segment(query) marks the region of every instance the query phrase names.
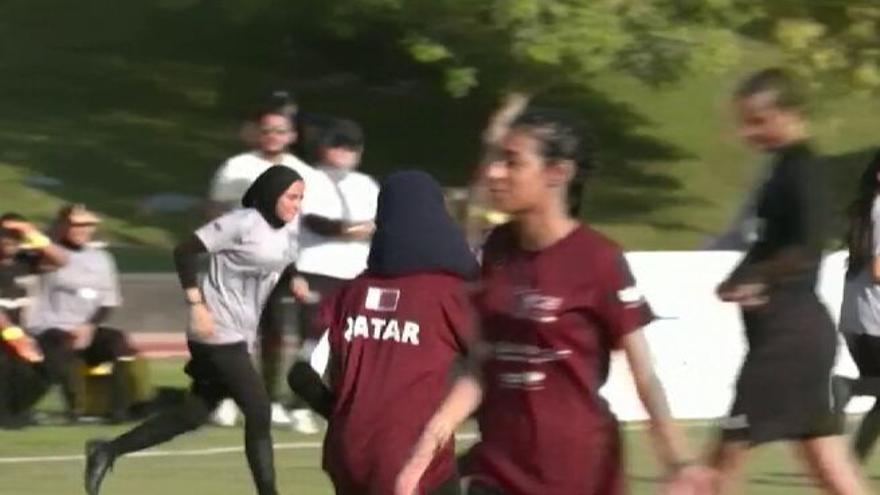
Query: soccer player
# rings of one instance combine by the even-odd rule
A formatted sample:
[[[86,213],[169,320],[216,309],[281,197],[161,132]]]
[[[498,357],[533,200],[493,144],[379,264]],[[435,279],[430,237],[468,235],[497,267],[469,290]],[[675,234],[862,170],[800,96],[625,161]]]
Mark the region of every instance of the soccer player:
[[[772,441],[795,441],[810,470],[828,493],[841,494],[869,493],[848,453],[842,437],[842,415],[832,393],[832,372],[838,339],[831,318],[815,292],[831,207],[820,167],[810,145],[804,114],[804,100],[791,77],[781,69],[766,69],[742,81],[734,96],[740,135],[747,144],[770,155],[767,174],[755,202],[751,232],[746,233],[752,243],[744,258],[717,290],[723,300],[740,304],[749,348],[736,385],[735,399],[729,417],[724,421],[713,463],[720,471],[721,492],[734,492],[737,474],[749,448]]]
[[[392,494],[395,480],[425,424],[443,400],[450,386],[453,361],[467,351],[473,327],[466,285],[478,275],[478,265],[461,232],[445,210],[442,191],[438,183],[425,172],[409,171],[394,173],[383,182],[378,202],[377,230],[372,242],[367,271],[347,284],[321,307],[329,316],[330,365],[328,370],[331,387],[324,400],[311,401],[314,407],[328,417],[329,425],[324,447],[324,465],[339,495]],[[449,442],[427,470],[418,492],[438,495],[459,493],[453,445]],[[292,369],[289,381],[293,389],[306,399],[314,395],[300,386],[308,381],[296,373],[311,372],[307,365]]]
[[[208,214],[212,218],[237,207],[243,195],[257,177],[270,167],[281,166],[293,169],[301,176],[311,192],[302,205],[303,212],[323,208],[319,201],[326,191],[332,191],[329,180],[289,152],[289,147],[298,139],[298,132],[293,126],[290,110],[283,102],[284,98],[272,99],[276,101],[270,106],[259,109],[251,121],[254,149],[229,158],[216,172],[212,180],[209,196]],[[280,288],[267,299],[260,326],[260,353],[261,371],[270,396],[274,403],[272,410],[273,422],[283,424],[293,422],[294,428],[303,433],[315,433],[319,431],[306,408],[296,412],[290,417],[280,402],[279,391],[284,345],[284,321],[286,314],[283,302],[284,290]],[[219,425],[234,425],[237,412],[230,399],[221,402],[214,419]],[[297,239],[300,233],[295,230],[290,233]]]
[[[482,439],[465,458],[463,475],[469,480],[468,493],[492,493],[514,495],[611,495],[625,493],[621,440],[616,420],[598,391],[606,379],[612,350],[624,349],[641,399],[651,418],[651,431],[662,463],[677,488],[706,488],[711,472],[695,465],[671,417],[664,392],[652,368],[649,350],[641,327],[653,319],[651,311],[636,286],[618,245],[577,220],[584,175],[589,164],[582,137],[573,121],[558,111],[530,109],[515,119],[501,141],[495,157],[483,168],[493,206],[512,216],[512,221],[495,229],[487,240],[482,259],[482,286],[476,300],[481,336],[490,349],[478,374],[463,375],[428,424],[411,457],[398,478],[395,495],[412,495],[438,450],[444,449],[458,425],[476,410]]]
[[[872,159],[862,174],[857,187],[856,196],[849,208],[849,226],[847,238],[849,257],[840,316],[839,330],[843,333],[850,353],[859,371],[860,379],[848,383],[850,395],[878,395],[880,380],[880,285],[880,201],[880,151]],[[860,461],[865,461],[880,435],[880,399],[862,420],[855,437],[855,452]]]
[[[260,313],[270,293],[279,281],[282,272],[295,256],[289,229],[298,213],[304,192],[304,182],[298,173],[288,167],[270,167],[249,187],[242,200],[243,209],[234,210],[203,226],[175,249],[175,263],[190,311],[190,323],[187,334],[191,358],[185,370],[192,380],[191,392],[181,405],[151,418],[136,428],[110,441],[95,440],[87,443],[86,490],[89,495],[98,495],[105,474],[119,456],[157,445],[203,425],[220,400],[231,396],[245,416],[245,450],[258,495],[276,495],[276,488],[270,422],[270,401],[264,384],[251,362],[249,351],[254,343]],[[197,256],[204,251],[210,254],[210,265],[207,277],[197,284]],[[308,289],[297,288],[294,293]]]

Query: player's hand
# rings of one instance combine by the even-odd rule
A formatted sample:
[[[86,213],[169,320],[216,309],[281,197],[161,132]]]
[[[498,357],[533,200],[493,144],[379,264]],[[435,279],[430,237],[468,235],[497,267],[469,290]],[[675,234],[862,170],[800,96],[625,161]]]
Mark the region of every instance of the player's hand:
[[[215,334],[215,329],[214,320],[212,315],[204,303],[192,304],[190,310],[190,328],[201,337],[205,339],[209,339]]]
[[[311,291],[308,281],[304,278],[300,276],[295,276],[291,280],[290,287],[291,292],[298,301],[303,302],[312,302],[315,296]]]
[[[722,283],[717,290],[718,297],[723,301],[736,303],[745,308],[752,308],[762,306],[768,302],[768,298],[766,294],[766,285],[761,283],[742,283],[738,284]]]
[[[394,495],[417,495],[417,488],[427,466],[415,461],[415,459],[411,459],[403,468],[396,478],[395,483]]]
[[[73,345],[75,349],[85,349],[90,345],[94,336],[95,325],[91,323],[85,323],[75,327],[72,331],[72,336],[74,340]]]
[[[697,464],[684,467],[677,472],[661,489],[661,495],[713,495],[718,482],[718,474],[716,470]]]
[[[345,229],[344,233],[347,238],[354,240],[365,240],[372,236],[376,227],[374,221],[367,221],[365,222],[359,222],[351,225]]]
[[[28,336],[25,336],[8,342],[14,350],[14,352],[27,361],[34,363],[43,361],[44,357],[34,339]]]
[[[432,420],[426,426],[410,457],[396,478],[394,495],[415,495],[420,481],[423,475],[432,461],[437,451],[448,442],[454,432],[444,421]]]

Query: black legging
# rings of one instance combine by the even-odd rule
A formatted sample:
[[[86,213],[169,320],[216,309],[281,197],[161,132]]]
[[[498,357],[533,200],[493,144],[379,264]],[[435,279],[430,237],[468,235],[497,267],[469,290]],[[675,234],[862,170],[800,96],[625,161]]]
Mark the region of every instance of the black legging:
[[[244,343],[221,345],[208,345],[188,342],[191,358],[185,370],[193,379],[191,391],[180,405],[155,415],[137,427],[113,440],[110,445],[114,455],[118,456],[152,447],[203,425],[221,400],[228,397],[232,398],[243,413],[245,420],[245,449],[250,469],[259,495],[276,495],[274,463],[270,425],[270,401],[263,382],[253,365]]]
[[[851,383],[851,395],[855,396],[866,395],[874,396],[876,400],[872,409],[865,414],[854,436],[854,449],[857,457],[862,463],[866,460],[880,436],[880,337],[864,334],[845,334],[845,338],[848,349],[859,371],[860,377]]]

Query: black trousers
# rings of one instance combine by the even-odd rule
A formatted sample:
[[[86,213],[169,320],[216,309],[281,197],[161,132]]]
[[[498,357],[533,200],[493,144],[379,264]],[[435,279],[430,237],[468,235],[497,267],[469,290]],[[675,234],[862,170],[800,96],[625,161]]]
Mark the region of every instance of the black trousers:
[[[79,358],[91,366],[107,362],[114,362],[120,358],[134,356],[135,352],[122,331],[113,328],[100,326],[96,328],[92,339],[88,347],[79,351],[74,348],[74,339],[71,333],[57,328],[49,329],[40,334],[36,339],[44,356],[44,362],[50,382],[61,386],[65,406],[68,413],[73,414],[76,408],[76,375]],[[114,405],[114,413],[119,413],[119,409],[127,402],[119,395],[124,393],[121,387],[113,386],[114,396],[111,400]],[[114,383],[124,384],[124,375],[120,367],[114,370]]]
[[[858,459],[863,462],[868,458],[880,436],[880,397],[877,393],[878,383],[880,379],[880,337],[864,334],[844,334],[848,349],[859,371],[860,377],[852,386],[856,395],[861,395],[858,389],[863,389],[869,395],[873,395],[877,398],[871,410],[864,415],[854,436],[853,447]]]
[[[48,387],[48,382],[45,371],[45,367],[41,364],[33,364],[19,357],[7,349],[0,345],[0,427],[13,422],[17,417],[30,411],[31,407],[41,399]]]
[[[276,495],[274,461],[270,424],[271,419],[269,398],[265,386],[253,365],[245,344],[211,345],[188,342],[191,358],[184,371],[192,378],[191,390],[182,403],[175,407],[157,414],[132,430],[111,441],[111,448],[116,456],[142,450],[166,442],[179,435],[197,429],[205,423],[220,401],[228,397],[235,401],[245,418],[245,435],[244,440],[247,459],[259,495]]]

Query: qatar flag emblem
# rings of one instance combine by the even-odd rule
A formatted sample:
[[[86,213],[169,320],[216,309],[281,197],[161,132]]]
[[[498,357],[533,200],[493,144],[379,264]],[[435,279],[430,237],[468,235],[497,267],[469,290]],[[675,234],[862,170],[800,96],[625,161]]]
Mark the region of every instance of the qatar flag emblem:
[[[399,302],[400,294],[400,289],[369,287],[366,294],[365,307],[368,310],[386,312],[391,312],[396,311]]]

